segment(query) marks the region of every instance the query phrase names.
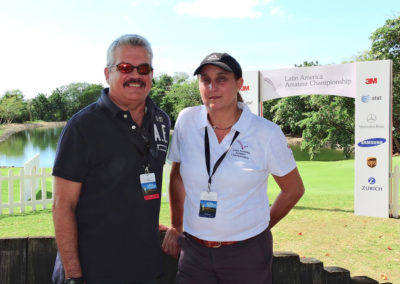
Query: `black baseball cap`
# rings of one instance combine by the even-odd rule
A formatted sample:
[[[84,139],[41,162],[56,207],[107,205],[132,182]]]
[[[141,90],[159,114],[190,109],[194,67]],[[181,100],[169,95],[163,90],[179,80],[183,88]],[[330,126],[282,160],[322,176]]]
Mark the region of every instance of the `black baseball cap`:
[[[200,73],[203,66],[209,64],[217,66],[229,72],[233,72],[237,78],[241,78],[242,76],[242,70],[240,64],[230,55],[226,53],[212,53],[210,54],[204,58],[199,67],[195,70],[194,75],[196,75]]]

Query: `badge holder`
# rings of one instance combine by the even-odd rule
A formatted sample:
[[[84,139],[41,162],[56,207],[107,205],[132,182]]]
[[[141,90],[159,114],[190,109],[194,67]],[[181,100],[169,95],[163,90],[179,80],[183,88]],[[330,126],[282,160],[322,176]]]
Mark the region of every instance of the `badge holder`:
[[[217,192],[211,192],[210,189],[210,183],[208,186],[208,191],[203,191],[201,192],[200,205],[199,215],[200,217],[211,218],[215,218],[216,214],[217,206]]]
[[[148,167],[145,168],[145,173],[140,175],[140,181],[143,194],[145,200],[148,200],[159,199],[160,197],[157,187],[155,175],[154,173],[150,173]]]

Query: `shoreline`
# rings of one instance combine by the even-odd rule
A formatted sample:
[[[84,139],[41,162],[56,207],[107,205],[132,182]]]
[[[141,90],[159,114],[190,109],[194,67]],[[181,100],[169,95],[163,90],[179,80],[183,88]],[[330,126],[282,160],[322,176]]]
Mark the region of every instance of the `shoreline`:
[[[11,136],[16,133],[27,130],[37,128],[47,128],[62,127],[66,125],[66,121],[63,121],[59,122],[43,122],[21,123],[3,124],[4,130],[3,134],[0,137],[0,143],[6,140]],[[289,145],[300,145],[303,139],[300,137],[295,137],[287,136],[285,135],[286,138]],[[173,130],[171,128],[171,135],[173,134]]]
[[[6,140],[11,136],[16,133],[27,130],[37,128],[48,128],[61,127],[65,126],[66,122],[64,121],[62,122],[42,122],[22,123],[13,123],[1,125],[4,127],[4,131],[2,135],[0,137],[0,143]]]

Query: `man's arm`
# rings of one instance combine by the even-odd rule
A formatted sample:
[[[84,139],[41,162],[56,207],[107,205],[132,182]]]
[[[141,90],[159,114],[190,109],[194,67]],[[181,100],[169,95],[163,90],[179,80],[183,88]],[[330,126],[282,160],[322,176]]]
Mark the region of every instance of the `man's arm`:
[[[77,225],[75,211],[76,206],[78,202],[82,186],[82,183],[75,182],[58,177],[54,177],[54,191],[55,189],[53,207],[53,219],[55,230],[56,241],[63,265],[65,273],[65,278],[73,278],[82,277],[82,271],[79,259],[78,250],[78,240]]]
[[[305,190],[303,183],[297,168],[296,168],[286,175],[281,177],[272,175],[274,178],[281,190],[275,201],[272,206],[270,212],[270,220],[269,227],[270,229],[274,226],[284,217],[285,217],[303,195]]]
[[[166,233],[162,246],[164,252],[172,256],[177,258],[180,252],[180,248],[177,241],[179,236],[183,231],[183,219],[184,207],[185,191],[183,182],[180,173],[180,163],[173,162],[172,164],[170,176],[169,194],[170,202],[171,227]]]

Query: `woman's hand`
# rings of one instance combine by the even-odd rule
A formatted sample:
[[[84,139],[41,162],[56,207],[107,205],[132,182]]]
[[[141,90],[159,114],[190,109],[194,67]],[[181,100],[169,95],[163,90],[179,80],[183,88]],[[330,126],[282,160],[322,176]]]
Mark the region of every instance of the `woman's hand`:
[[[177,259],[178,259],[180,252],[181,249],[178,243],[178,238],[182,232],[178,231],[177,229],[172,227],[168,229],[165,236],[162,244],[162,248],[164,252],[165,253]]]

